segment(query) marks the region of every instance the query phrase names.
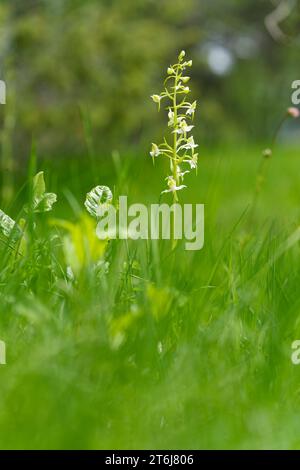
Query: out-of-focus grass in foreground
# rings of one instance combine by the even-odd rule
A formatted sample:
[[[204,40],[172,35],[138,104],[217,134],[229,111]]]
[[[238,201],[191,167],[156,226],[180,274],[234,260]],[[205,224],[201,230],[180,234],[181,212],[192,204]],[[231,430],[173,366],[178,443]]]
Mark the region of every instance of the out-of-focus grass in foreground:
[[[96,171],[91,172],[89,161],[39,162],[39,166],[46,171],[49,189],[58,193],[59,202],[52,214],[39,220],[39,236],[33,241],[30,252],[12,270],[4,263],[7,247],[1,243],[0,300],[0,338],[7,344],[7,365],[0,368],[0,448],[181,448],[298,448],[300,432],[299,407],[300,369],[290,363],[291,342],[300,337],[299,310],[300,255],[297,237],[289,244],[300,222],[299,191],[299,150],[278,149],[270,163],[268,175],[254,213],[251,208],[259,150],[238,148],[207,151],[200,162],[198,176],[191,176],[182,201],[205,203],[205,248],[199,252],[186,252],[180,243],[172,254],[168,243],[110,241],[104,255],[101,247],[93,247],[103,261],[95,265],[92,252],[80,254],[73,278],[67,275],[63,245],[71,235],[56,225],[53,219],[67,219],[76,225],[78,245],[94,224],[81,217],[85,193],[96,183],[109,185],[116,194],[127,194],[130,202],[156,203],[159,197],[164,167],[154,171],[146,156],[121,156],[120,167],[107,159],[96,159]],[[11,211],[21,204],[22,192]]]

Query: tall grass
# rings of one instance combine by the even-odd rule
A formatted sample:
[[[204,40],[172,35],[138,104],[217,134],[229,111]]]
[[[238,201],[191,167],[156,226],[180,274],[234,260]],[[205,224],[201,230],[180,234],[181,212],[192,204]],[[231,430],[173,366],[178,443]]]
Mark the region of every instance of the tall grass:
[[[96,177],[84,163],[47,162],[37,159],[37,171],[47,166],[46,179],[49,190],[58,193],[59,200],[52,213],[41,214],[35,225],[30,249],[12,266],[9,258],[14,254],[1,240],[0,298],[0,338],[7,344],[7,366],[0,366],[0,448],[298,448],[299,420],[297,414],[300,369],[291,364],[291,342],[299,337],[299,243],[293,235],[299,222],[298,151],[278,149],[282,158],[273,160],[250,230],[247,218],[253,195],[257,148],[207,151],[211,156],[202,161],[202,172],[206,177],[192,177],[183,199],[206,204],[205,248],[199,252],[185,252],[179,242],[174,252],[166,242],[131,242],[114,240],[105,245],[93,238],[94,224],[83,211],[84,197]],[[114,154],[116,165],[106,159],[95,160],[99,184],[107,184],[121,194],[129,193],[132,200],[152,202],[160,191],[159,167],[153,169],[149,160]],[[19,207],[28,200],[24,189],[14,206]],[[70,262],[76,254],[76,261],[70,270]]]

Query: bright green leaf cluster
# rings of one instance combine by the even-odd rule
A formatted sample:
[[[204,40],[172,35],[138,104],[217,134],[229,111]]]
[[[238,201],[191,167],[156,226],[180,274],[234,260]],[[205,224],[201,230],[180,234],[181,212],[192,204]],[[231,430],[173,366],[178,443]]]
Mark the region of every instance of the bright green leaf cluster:
[[[32,208],[33,212],[37,213],[48,212],[52,210],[52,206],[57,200],[56,194],[52,193],[47,193],[46,190],[43,172],[39,172],[33,179],[32,190]],[[4,212],[0,209],[0,233],[13,242],[17,242],[21,240],[25,233],[27,224],[26,220],[22,219],[20,221],[20,225],[16,222]],[[29,213],[29,207],[27,204],[23,209],[25,213]]]
[[[40,172],[33,178],[33,211],[37,213],[48,212],[52,210],[52,206],[57,200],[56,194],[52,193],[47,193],[44,178],[44,172]]]

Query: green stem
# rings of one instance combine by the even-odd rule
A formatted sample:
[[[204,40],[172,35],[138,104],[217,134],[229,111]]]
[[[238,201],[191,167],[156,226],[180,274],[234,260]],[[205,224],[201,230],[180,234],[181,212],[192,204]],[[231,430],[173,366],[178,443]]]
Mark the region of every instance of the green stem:
[[[173,173],[173,177],[176,183],[176,187],[178,185],[178,181],[177,162],[177,134],[178,133],[174,132],[173,149],[173,159],[172,163]],[[177,116],[177,92],[176,88],[178,83],[178,69],[176,72],[175,81],[175,85],[173,98],[174,126],[174,131],[176,130],[178,117]],[[177,193],[175,190],[173,193],[173,199],[174,203],[178,202],[178,198]]]
[[[272,157],[274,148],[279,134],[288,116],[285,114],[277,126],[274,132],[272,137],[270,146],[271,154],[269,157],[263,156],[257,171],[256,180],[256,185],[253,199],[252,204],[250,216],[251,224],[253,221],[254,215],[256,208],[258,199],[262,189],[264,182],[266,178],[267,170],[269,165],[269,161]]]
[[[177,134],[178,133],[174,132],[173,148],[173,158],[172,163],[173,177],[175,182],[178,187],[178,182],[177,159]],[[174,131],[175,131],[177,127],[178,115],[177,117],[178,112],[177,107],[177,92],[176,88],[178,83],[178,68],[176,72],[174,88],[173,102],[174,122]],[[175,249],[177,244],[177,240],[175,240],[175,228],[176,224],[175,217],[175,211],[173,215],[172,239],[172,249]],[[173,193],[173,204],[176,204],[178,201],[178,197],[176,189]]]

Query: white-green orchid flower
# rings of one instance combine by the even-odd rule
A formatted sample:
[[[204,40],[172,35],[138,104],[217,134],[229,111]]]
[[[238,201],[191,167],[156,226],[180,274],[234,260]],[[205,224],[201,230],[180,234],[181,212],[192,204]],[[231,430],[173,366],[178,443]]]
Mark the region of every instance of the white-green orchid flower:
[[[191,105],[190,102],[187,108],[186,114],[191,116],[195,116],[194,115],[197,105],[197,101],[194,101]]]
[[[150,152],[151,157],[153,158],[158,157],[161,153],[161,152],[157,144],[153,143],[152,144],[152,148]]]
[[[176,133],[180,135],[183,134],[185,134],[191,131],[194,127],[193,125],[188,125],[186,121],[186,120],[183,119],[180,123],[179,126],[179,128],[174,130],[174,133]]]
[[[196,169],[198,164],[198,154],[194,154],[190,159],[185,159],[184,162],[189,164],[191,169]]]
[[[192,136],[188,138],[186,143],[178,148],[180,149],[178,150],[184,149],[189,150],[193,150],[198,147],[198,144],[195,144],[193,135]]]
[[[162,194],[172,192],[174,192],[173,193],[183,189],[187,187],[184,185],[177,186],[177,184],[173,176],[169,176],[165,179],[167,180],[167,184],[169,188],[169,189],[162,191],[161,195]]]

